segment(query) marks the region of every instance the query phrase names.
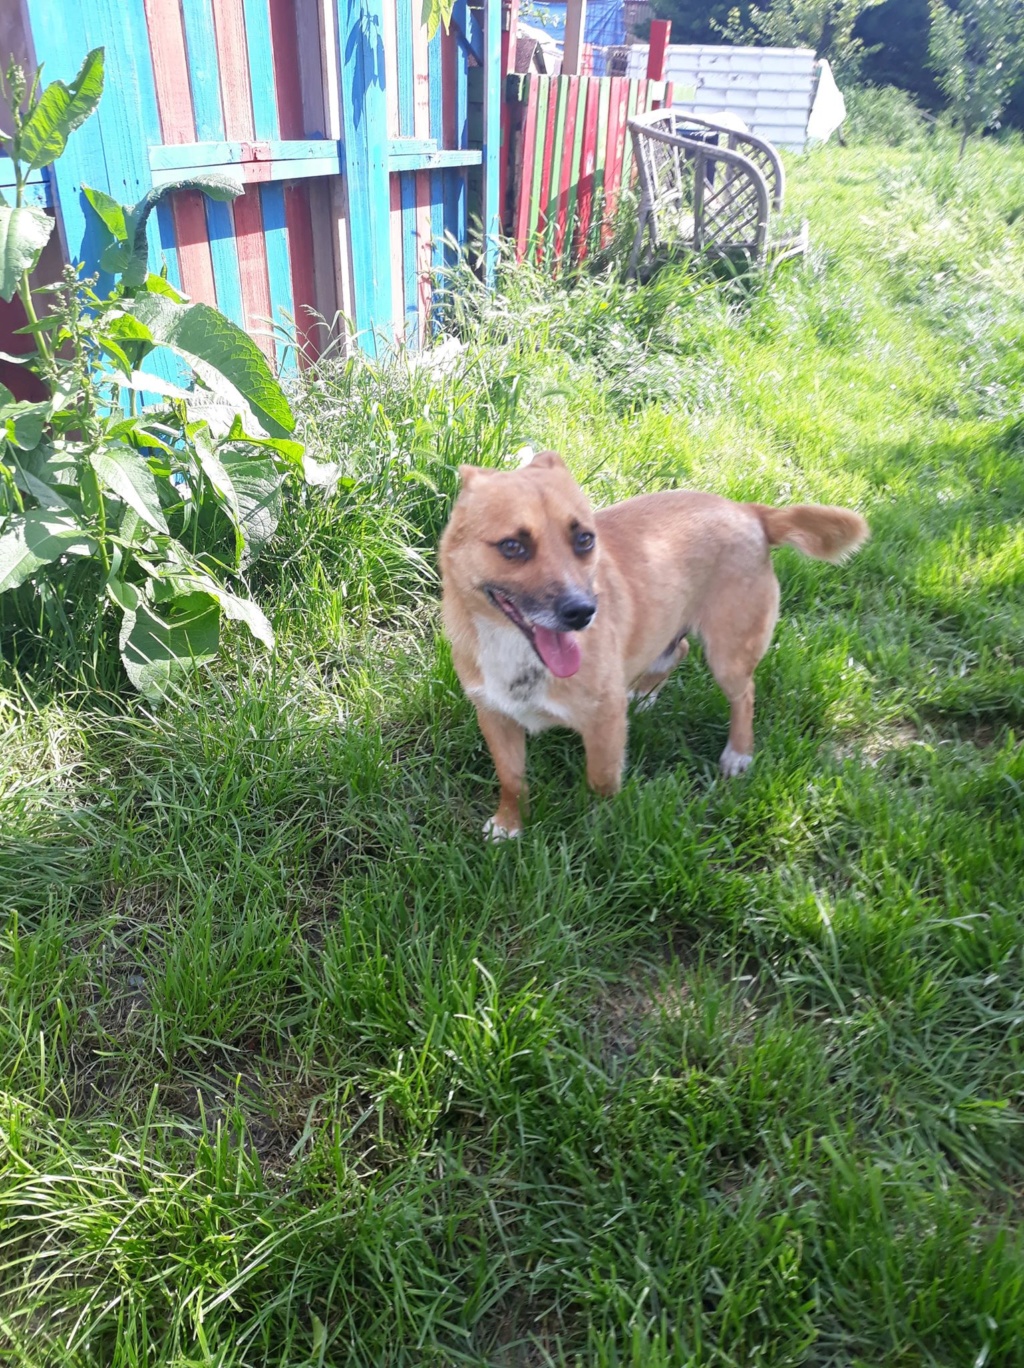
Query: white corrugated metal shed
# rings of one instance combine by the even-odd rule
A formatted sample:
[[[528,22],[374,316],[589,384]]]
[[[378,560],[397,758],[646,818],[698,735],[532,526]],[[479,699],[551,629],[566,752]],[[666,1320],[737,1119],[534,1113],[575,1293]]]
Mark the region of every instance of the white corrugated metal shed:
[[[803,149],[816,81],[816,59],[814,50],[703,45],[670,45],[667,50],[666,77],[687,92],[697,90],[694,96],[676,99],[675,106],[708,116],[723,110],[740,116],[752,131],[781,147]],[[628,50],[628,76],[643,77],[646,73],[648,45],[634,44]]]

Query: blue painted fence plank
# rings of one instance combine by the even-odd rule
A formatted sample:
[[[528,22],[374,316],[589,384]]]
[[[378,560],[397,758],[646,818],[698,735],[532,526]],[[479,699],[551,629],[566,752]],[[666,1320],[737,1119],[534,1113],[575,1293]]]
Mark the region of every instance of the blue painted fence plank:
[[[502,79],[500,54],[501,36],[501,0],[484,0],[484,60],[483,209],[485,282],[489,287],[494,285],[498,257],[500,230],[499,186],[500,182],[500,114]]]
[[[294,304],[283,183],[261,185],[260,192],[267,260],[269,289],[275,325],[290,324],[281,316],[282,312],[290,319],[294,319]],[[297,350],[275,332],[275,342],[279,374],[290,374],[297,371]]]
[[[206,217],[218,308],[235,323],[245,328],[245,317],[242,302],[240,276],[232,208],[230,203],[206,199]]]
[[[391,313],[390,201],[386,139],[381,135],[387,127],[382,0],[337,0],[339,42],[342,61],[341,88],[345,134],[343,162],[348,191],[354,313],[359,345],[372,354],[378,353],[376,329],[385,328]]]
[[[443,289],[443,280],[439,273],[444,267],[445,206],[444,202],[445,176],[441,170],[431,171],[430,180],[431,260],[434,290]],[[440,26],[428,46],[429,132],[439,145],[444,141],[443,110],[442,39]],[[437,310],[434,305],[436,301],[432,298],[432,314],[429,330],[432,334],[437,329]]]
[[[197,138],[201,142],[224,139],[225,131],[220,90],[216,38],[211,0],[179,0],[184,23],[193,107]]]
[[[405,143],[406,153],[402,169],[412,171],[410,151],[427,140],[415,139],[415,104],[413,27],[414,23],[413,0],[396,0],[396,50],[398,134]],[[399,178],[402,228],[401,233],[402,247],[403,315],[400,325],[402,336],[406,343],[413,345],[418,335],[417,227],[415,175],[403,174]],[[395,165],[389,156],[389,169],[394,173]]]
[[[194,117],[199,145],[224,144],[225,128],[221,97],[215,31],[211,0],[180,0],[187,48]],[[230,204],[205,199],[205,210],[218,308],[240,327],[245,325],[232,209]],[[180,168],[163,177],[154,167],[154,181],[173,179],[188,167],[179,163]],[[186,156],[186,148],[179,148],[177,152]],[[204,163],[189,163],[197,167]]]
[[[268,0],[243,0],[255,133],[259,140],[279,139],[280,135],[269,6]]]
[[[414,172],[402,173],[399,179],[401,200],[402,230],[403,317],[402,324],[402,334],[406,344],[415,345],[419,330],[417,250],[416,176]]]

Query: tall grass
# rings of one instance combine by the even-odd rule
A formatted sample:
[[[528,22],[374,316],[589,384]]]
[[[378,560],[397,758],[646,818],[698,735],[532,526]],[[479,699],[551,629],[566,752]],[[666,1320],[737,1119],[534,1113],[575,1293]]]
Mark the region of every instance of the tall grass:
[[[242,638],[176,701],[148,714],[132,701],[4,664],[0,692],[0,1247],[0,1346],[12,1365],[181,1365],[920,1365],[1024,1363],[1024,1252],[1019,1235],[1024,941],[1020,917],[1024,600],[1021,378],[1024,163],[1016,140],[973,147],[957,165],[940,130],[914,149],[828,149],[791,163],[793,206],[811,219],[812,253],[765,283],[721,284],[680,265],[635,288],[610,269],[559,284],[509,267],[493,297],[461,280],[448,325],[462,346],[381,364],[334,360],[306,379],[298,404],[325,486],[293,496],[274,550],[251,573],[279,634],[273,659],[251,656]],[[525,443],[560,448],[597,502],[681,484],[772,502],[816,499],[857,505],[872,521],[873,542],[842,569],[777,552],[784,618],[758,676],[758,760],[742,782],[715,777],[728,711],[695,651],[655,710],[632,719],[628,784],[610,804],[586,794],[577,739],[554,732],[531,742],[532,818],[516,847],[484,847],[478,829],[493,803],[493,770],[437,629],[435,552],[462,462],[503,464]]]

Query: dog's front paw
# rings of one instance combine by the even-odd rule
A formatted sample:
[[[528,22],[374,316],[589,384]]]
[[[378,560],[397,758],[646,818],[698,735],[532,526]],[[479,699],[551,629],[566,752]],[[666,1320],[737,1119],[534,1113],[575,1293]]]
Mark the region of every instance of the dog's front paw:
[[[487,820],[483,827],[484,841],[495,843],[511,839],[517,839],[521,834],[521,827],[508,827],[501,823],[496,815]]]
[[[745,772],[751,764],[753,759],[752,755],[739,752],[734,749],[728,744],[721,755],[719,763],[722,774],[726,777],[735,777]]]

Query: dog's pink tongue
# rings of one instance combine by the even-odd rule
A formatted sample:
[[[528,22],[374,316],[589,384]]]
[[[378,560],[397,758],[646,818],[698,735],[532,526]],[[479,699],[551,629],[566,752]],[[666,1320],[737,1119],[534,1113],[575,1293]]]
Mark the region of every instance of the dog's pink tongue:
[[[534,638],[538,651],[546,666],[556,677],[563,678],[572,676],[579,670],[581,662],[581,652],[575,634],[569,632],[561,633],[537,626],[534,630]]]

